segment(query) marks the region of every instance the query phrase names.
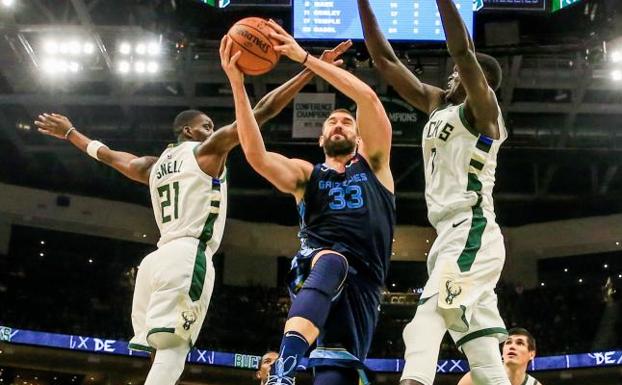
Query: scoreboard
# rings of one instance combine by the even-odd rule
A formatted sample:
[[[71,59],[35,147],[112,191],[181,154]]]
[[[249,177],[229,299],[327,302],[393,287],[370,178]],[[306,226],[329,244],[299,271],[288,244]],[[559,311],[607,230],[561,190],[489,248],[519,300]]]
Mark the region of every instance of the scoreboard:
[[[358,12],[357,0],[293,0],[294,37],[298,39],[325,39],[329,40],[364,39]],[[444,41],[445,37],[435,0],[371,0],[371,5],[383,33],[389,40],[399,40]],[[471,35],[473,28],[473,0],[455,0],[456,5]]]

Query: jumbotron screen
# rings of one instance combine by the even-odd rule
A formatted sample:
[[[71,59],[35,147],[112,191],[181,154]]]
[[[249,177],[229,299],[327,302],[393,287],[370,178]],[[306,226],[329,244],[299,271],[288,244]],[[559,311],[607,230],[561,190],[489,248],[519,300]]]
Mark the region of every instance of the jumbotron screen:
[[[293,0],[294,37],[298,39],[325,39],[329,40],[364,39],[358,12],[357,0],[333,0],[329,1],[311,0]],[[371,5],[381,28],[386,37],[391,40],[399,40],[444,41],[445,37],[437,7],[435,2],[430,0],[371,0]],[[473,28],[473,0],[456,0],[455,2],[471,35]]]

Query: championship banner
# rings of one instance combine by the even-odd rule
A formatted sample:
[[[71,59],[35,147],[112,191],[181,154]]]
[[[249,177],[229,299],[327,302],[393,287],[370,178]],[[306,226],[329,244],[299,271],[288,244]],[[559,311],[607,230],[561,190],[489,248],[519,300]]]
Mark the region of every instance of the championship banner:
[[[15,344],[47,347],[101,354],[108,354],[147,357],[147,353],[129,350],[127,341],[32,331],[0,326],[0,342]],[[622,366],[622,351],[614,350],[588,353],[540,357],[536,357],[529,365],[529,371],[554,370]],[[239,353],[218,352],[205,349],[193,348],[186,359],[190,363],[204,365],[211,365],[245,369],[257,369],[260,363],[261,357],[255,355]],[[401,372],[405,362],[401,359],[365,359],[365,365],[371,370],[377,372]],[[467,361],[460,359],[451,359],[437,361],[437,373],[466,373],[469,369]],[[303,359],[297,370],[306,370],[307,359]]]
[[[311,138],[316,139],[320,136],[324,122],[335,108],[335,93],[300,93],[295,97],[293,107],[293,121],[292,138]]]

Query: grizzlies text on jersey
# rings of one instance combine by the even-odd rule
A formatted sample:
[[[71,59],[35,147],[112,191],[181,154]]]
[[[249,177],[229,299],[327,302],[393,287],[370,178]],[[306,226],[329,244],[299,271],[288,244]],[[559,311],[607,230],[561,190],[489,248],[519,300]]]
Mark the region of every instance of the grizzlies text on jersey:
[[[315,166],[308,182],[303,200],[299,205],[300,222],[301,228],[299,235],[303,249],[327,248],[343,254],[353,268],[368,275],[378,285],[383,285],[388,270],[391,254],[396,216],[394,195],[381,184],[364,158],[359,153],[348,162],[344,173],[340,173],[321,164]]]

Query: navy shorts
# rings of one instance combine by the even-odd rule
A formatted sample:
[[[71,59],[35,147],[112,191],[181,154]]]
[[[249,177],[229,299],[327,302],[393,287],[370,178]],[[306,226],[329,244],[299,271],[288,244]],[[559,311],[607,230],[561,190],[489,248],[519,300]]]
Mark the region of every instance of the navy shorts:
[[[365,369],[363,363],[370,348],[374,331],[378,321],[382,288],[377,285],[362,272],[356,270],[350,265],[344,285],[339,294],[333,299],[331,308],[326,322],[319,335],[317,342],[317,347],[309,356],[309,367],[326,366],[353,367],[359,369]],[[298,253],[292,261],[292,267],[288,276],[288,284],[292,298],[295,298],[296,293],[302,288],[304,281],[310,272],[312,259],[321,249],[305,250]]]

